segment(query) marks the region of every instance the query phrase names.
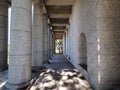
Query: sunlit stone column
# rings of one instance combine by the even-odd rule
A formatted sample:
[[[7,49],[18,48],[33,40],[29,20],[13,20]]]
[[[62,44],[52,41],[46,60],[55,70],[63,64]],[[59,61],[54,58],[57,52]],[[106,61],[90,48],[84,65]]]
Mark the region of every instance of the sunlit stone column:
[[[43,50],[44,48],[43,53],[43,61],[44,59],[43,63],[46,63],[48,59],[48,28],[47,19],[47,15],[44,15],[43,18],[43,24],[44,22],[43,28],[44,32],[43,30],[43,39],[44,37],[43,41],[44,39],[43,44]]]
[[[11,28],[10,45],[10,57],[9,66],[8,77],[8,81],[6,85],[6,88],[8,88],[12,90],[19,88],[22,88],[28,85],[30,80],[31,80],[31,49],[32,42],[31,44],[32,39],[31,34],[31,5],[32,0],[12,0],[11,22]]]
[[[68,54],[67,49],[68,51],[68,31],[64,32],[66,33],[66,56]]]
[[[40,1],[39,0],[35,0],[37,1],[34,1],[34,11],[33,9],[34,13],[33,23],[32,38],[32,66],[41,66],[43,62],[43,20],[42,11],[42,7],[40,6],[42,6]]]
[[[2,1],[0,0],[0,71],[1,71],[7,68],[7,42],[8,38],[7,40],[8,36],[7,38],[8,32],[8,2],[7,1],[3,1],[3,0]]]
[[[68,56],[70,56],[70,31],[68,31],[68,44],[67,51],[68,49],[67,53],[68,51]]]
[[[99,45],[98,49],[99,53],[98,60],[99,69],[98,74],[99,90],[116,90],[115,88],[120,85],[120,53],[120,1],[118,0],[99,0],[98,7],[98,21],[97,25],[99,36],[98,41]]]

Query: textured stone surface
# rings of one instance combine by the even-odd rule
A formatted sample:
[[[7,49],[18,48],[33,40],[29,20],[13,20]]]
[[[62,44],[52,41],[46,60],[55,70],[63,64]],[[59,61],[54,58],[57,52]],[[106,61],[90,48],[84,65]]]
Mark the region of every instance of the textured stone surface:
[[[44,28],[43,37],[44,38],[43,45],[43,50],[44,48],[43,55],[43,63],[47,62],[48,58],[48,30],[47,17],[45,14],[43,17]]]
[[[68,38],[69,39],[68,35],[68,31],[64,32],[66,33],[66,54],[68,57],[68,49],[69,43],[68,40],[69,42]]]
[[[69,40],[68,38],[69,43],[68,48],[69,49],[68,54],[69,55],[71,59],[71,63],[81,71],[81,72],[89,81],[96,90],[107,90],[111,89],[116,90],[115,87],[119,85],[120,80],[119,73],[120,75],[120,71],[118,69],[120,66],[119,62],[120,63],[119,57],[120,52],[119,48],[120,44],[120,30],[119,32],[120,24],[120,1],[118,0],[108,1],[110,0],[76,0],[73,9],[72,14],[70,20],[70,27],[68,30],[68,34]],[[83,50],[83,46],[80,51],[80,45],[82,45],[80,41],[80,34],[83,33],[84,33],[86,37],[87,43],[87,64],[88,70],[87,72],[82,69],[78,64],[80,64],[82,59],[79,57],[85,53],[81,53],[81,50]]]
[[[0,72],[0,90],[5,90],[3,88],[6,82],[7,82],[8,76],[8,71],[7,70],[5,71]]]
[[[47,90],[93,90],[90,85],[84,78],[79,71],[75,68],[73,66],[70,62],[66,60],[66,58],[62,55],[54,55],[53,61],[52,59],[50,62],[50,64],[46,64],[47,69],[43,70],[40,74],[38,79],[37,79],[35,83],[31,88],[30,90],[34,90],[38,89],[42,90],[40,89]]]
[[[100,61],[98,62],[99,66],[99,75],[100,73],[99,80],[100,90],[104,90],[113,89],[119,85],[120,85],[120,69],[118,69],[120,66],[120,59],[119,61],[120,55],[120,40],[119,42],[120,33],[119,29],[120,29],[120,11],[120,1],[118,0],[111,1],[107,0],[100,0],[98,6],[98,16],[97,14],[98,20],[97,26],[99,33],[99,41],[100,49],[99,51]]]
[[[31,44],[32,39],[31,36],[32,34],[30,33],[32,32],[31,29],[31,0],[12,0],[12,8],[11,23],[11,27],[10,48],[10,55],[8,75],[8,81],[6,85],[6,89],[7,88],[14,90],[12,89],[20,88],[24,87],[29,84],[29,80],[31,79],[31,47],[32,49]]]
[[[53,46],[52,39],[53,39],[52,35],[52,31],[50,29],[49,36],[49,56],[51,57],[53,54],[53,49],[52,44]]]
[[[50,25],[48,25],[48,30],[47,41],[48,53],[48,59],[50,56]]]
[[[8,21],[7,23],[8,15],[8,3],[4,1],[0,1],[0,71],[1,71],[7,68],[7,42],[8,28],[8,23],[7,25]]]
[[[32,66],[41,66],[43,62],[43,21],[42,10],[41,12],[42,8],[41,6],[40,8],[40,4],[39,0],[35,0],[37,1],[39,1],[35,3],[34,6],[34,13],[33,18],[34,16],[33,23],[32,38]]]
[[[85,76],[85,78],[89,80],[93,86],[94,87],[98,87],[98,55],[98,32],[96,26],[97,28],[97,16],[97,4],[96,0],[76,0],[76,1],[73,8],[72,14],[70,20],[70,26],[68,32],[68,38],[69,36],[68,43],[69,41],[68,50],[69,48],[68,55],[70,56],[70,60],[73,65]],[[87,48],[87,54],[85,50],[86,50],[84,46],[85,46],[85,42],[84,44],[83,40],[86,39],[80,36],[83,32],[86,38]],[[79,64],[85,64],[86,62],[88,70],[87,71],[82,68]],[[86,61],[82,61],[86,59],[84,58],[88,59]]]

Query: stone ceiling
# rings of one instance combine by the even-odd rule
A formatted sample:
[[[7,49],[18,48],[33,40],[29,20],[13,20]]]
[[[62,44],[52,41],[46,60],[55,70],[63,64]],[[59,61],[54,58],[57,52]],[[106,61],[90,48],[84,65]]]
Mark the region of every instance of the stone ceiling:
[[[43,3],[43,13],[46,13],[47,14],[50,21],[53,29],[55,33],[64,33],[65,30],[66,32],[68,25],[69,27],[69,19],[72,12],[72,7],[75,1],[76,0],[41,0]],[[32,0],[35,1],[39,1],[37,0]],[[10,1],[12,0],[8,0]]]
[[[53,29],[55,33],[65,33],[63,32],[67,30],[67,28],[68,24],[69,26],[69,19],[72,11],[72,7],[74,3],[74,0],[44,0],[44,3],[46,8],[47,14],[49,18]]]

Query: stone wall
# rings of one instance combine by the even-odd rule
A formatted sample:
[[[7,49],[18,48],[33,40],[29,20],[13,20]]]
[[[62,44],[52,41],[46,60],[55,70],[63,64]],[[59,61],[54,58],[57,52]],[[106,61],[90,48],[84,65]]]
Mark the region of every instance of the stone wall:
[[[119,62],[119,40],[120,35],[119,32],[119,24],[120,24],[119,20],[119,16],[120,8],[118,8],[120,5],[119,1],[118,0],[114,1],[100,0],[76,0],[76,1],[73,8],[72,13],[70,20],[70,27],[68,31],[68,35],[70,40],[69,45],[69,50],[70,50],[68,54],[70,56],[71,62],[85,77],[92,85],[96,90],[103,90],[114,89],[114,87],[118,85],[120,81],[119,76],[120,72],[116,70],[120,67]],[[80,66],[79,64],[81,64],[82,60],[80,57],[81,53],[82,54],[80,50],[80,34],[83,33],[84,33],[86,37],[87,43],[87,71]],[[112,11],[109,10],[113,9],[112,10]],[[108,75],[112,74],[111,75],[111,76]]]

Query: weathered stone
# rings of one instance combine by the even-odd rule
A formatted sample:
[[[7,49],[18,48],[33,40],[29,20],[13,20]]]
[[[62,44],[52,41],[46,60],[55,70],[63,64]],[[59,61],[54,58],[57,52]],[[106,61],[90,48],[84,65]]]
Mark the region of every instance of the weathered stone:
[[[36,2],[34,5],[34,11],[33,9],[34,13],[33,18],[34,16],[33,23],[32,38],[32,66],[41,66],[43,62],[43,20],[42,11],[42,7],[40,6],[41,4],[39,1],[39,0],[35,0],[37,1],[39,2]]]
[[[44,48],[43,55],[43,59],[44,59],[43,63],[47,62],[48,58],[48,25],[47,20],[48,20],[46,15],[44,15],[43,18],[44,27],[43,38],[44,38],[43,45],[43,50]]]
[[[0,71],[1,71],[7,68],[7,46],[8,36],[7,38],[8,32],[8,23],[7,25],[8,21],[7,23],[8,15],[8,3],[4,1],[0,1]]]
[[[116,86],[120,84],[120,70],[118,69],[120,66],[120,59],[119,61],[120,55],[120,42],[118,38],[119,37],[120,37],[119,27],[120,21],[119,22],[120,8],[120,1],[118,0],[113,1],[105,0],[100,0],[98,4],[98,13],[97,18],[98,16],[98,21],[97,25],[99,38],[100,51],[99,52],[100,60],[98,61],[99,69],[98,68],[99,74],[99,90],[103,90],[114,89]]]
[[[32,35],[31,32],[31,4],[32,6],[31,2],[33,1],[29,0],[12,0],[12,6],[11,25],[11,29],[10,46],[10,55],[8,77],[8,81],[6,85],[6,88],[13,90],[15,89],[22,88],[28,85],[30,80],[31,80],[31,47],[32,49],[31,44],[32,39],[31,36]]]

